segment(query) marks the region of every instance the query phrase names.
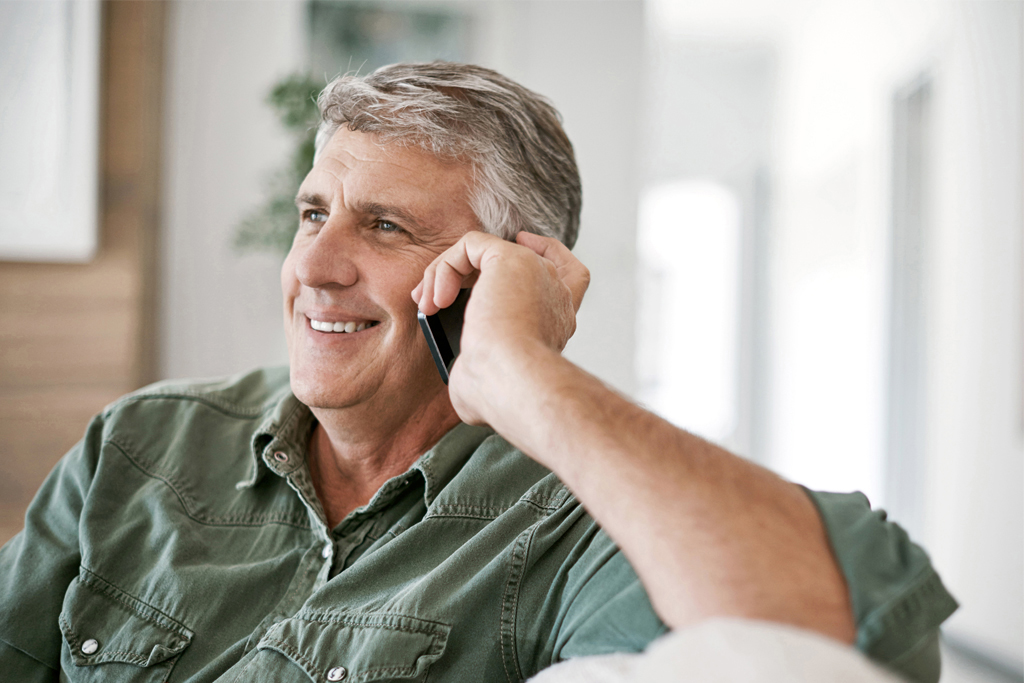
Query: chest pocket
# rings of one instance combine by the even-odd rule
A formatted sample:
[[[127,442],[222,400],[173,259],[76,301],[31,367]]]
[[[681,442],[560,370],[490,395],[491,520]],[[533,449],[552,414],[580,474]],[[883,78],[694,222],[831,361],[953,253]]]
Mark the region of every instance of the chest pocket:
[[[61,656],[62,669],[70,681],[79,682],[121,681],[135,683],[155,683],[166,681],[178,657],[191,641],[193,633],[176,621],[152,607],[93,575],[84,571],[71,584],[65,596],[59,624],[65,641]]]
[[[288,619],[274,626],[259,643],[258,650],[271,649],[281,653],[301,668],[316,683],[343,681],[347,683],[361,683],[369,681],[424,681],[431,664],[439,658],[444,651],[450,629],[448,625],[400,615],[374,613],[359,615],[322,615]]]

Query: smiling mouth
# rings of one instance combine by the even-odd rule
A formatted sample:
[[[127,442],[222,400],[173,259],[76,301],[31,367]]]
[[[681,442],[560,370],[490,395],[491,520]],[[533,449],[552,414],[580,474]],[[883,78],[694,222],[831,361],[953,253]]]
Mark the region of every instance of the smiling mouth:
[[[329,333],[352,333],[362,331],[371,327],[378,325],[380,321],[362,322],[350,322],[341,321],[333,322],[310,319],[311,328],[317,331]]]

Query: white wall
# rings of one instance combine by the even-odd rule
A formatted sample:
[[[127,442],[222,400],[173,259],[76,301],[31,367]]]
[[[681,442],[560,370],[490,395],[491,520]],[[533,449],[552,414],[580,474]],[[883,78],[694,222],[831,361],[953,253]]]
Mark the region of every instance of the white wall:
[[[947,632],[1019,670],[1024,643],[1022,583],[1024,532],[1024,454],[1022,302],[1022,125],[1022,7],[1018,2],[926,2],[864,0],[820,2],[792,23],[783,37],[776,155],[777,201],[772,269],[774,310],[772,463],[785,474],[815,487],[865,490],[876,504],[883,504],[889,233],[891,218],[892,108],[894,91],[925,72],[934,82],[935,135],[932,201],[926,258],[928,316],[925,517],[918,534],[962,608],[947,624]]]
[[[937,78],[938,150],[937,169],[937,218],[931,283],[929,379],[927,541],[936,563],[963,608],[949,621],[948,633],[1015,666],[1020,672],[1024,655],[1024,371],[1024,279],[1024,215],[1024,142],[1022,138],[1024,85],[1024,5],[1017,2],[961,2],[951,10],[949,47],[941,57]]]
[[[165,93],[164,184],[161,246],[160,329],[159,370],[162,377],[189,377],[219,375],[287,361],[282,325],[278,256],[237,255],[231,245],[234,228],[249,211],[260,204],[266,176],[288,158],[291,143],[265,101],[271,87],[279,78],[303,67],[305,15],[303,3],[286,1],[230,2],[191,0],[169,4]]]

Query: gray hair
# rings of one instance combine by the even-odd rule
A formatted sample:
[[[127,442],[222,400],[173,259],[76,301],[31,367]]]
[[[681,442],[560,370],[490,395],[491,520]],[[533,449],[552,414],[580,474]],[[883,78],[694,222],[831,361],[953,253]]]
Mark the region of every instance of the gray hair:
[[[469,202],[483,230],[510,240],[521,230],[557,238],[571,249],[578,233],[581,198],[581,184],[572,146],[561,125],[559,113],[548,100],[490,69],[472,65],[436,61],[431,63],[400,63],[382,67],[365,77],[346,75],[331,81],[318,97],[321,120],[315,140],[317,156],[342,124],[351,130],[375,134],[382,143],[394,142],[416,145],[442,158],[466,160],[473,165],[474,185]]]

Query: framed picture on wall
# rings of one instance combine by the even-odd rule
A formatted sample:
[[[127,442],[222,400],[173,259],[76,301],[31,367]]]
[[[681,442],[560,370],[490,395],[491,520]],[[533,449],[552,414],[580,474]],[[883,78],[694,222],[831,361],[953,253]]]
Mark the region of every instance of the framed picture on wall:
[[[89,260],[95,253],[98,240],[98,164],[101,6],[98,0],[58,0],[46,2],[0,2],[0,260],[72,262]]]

